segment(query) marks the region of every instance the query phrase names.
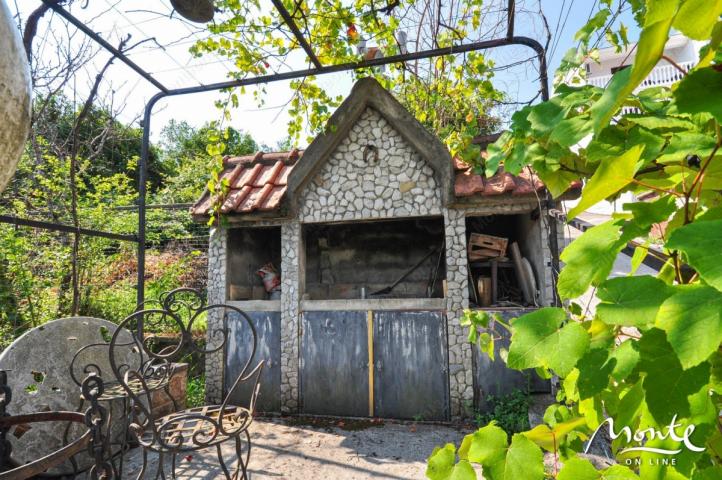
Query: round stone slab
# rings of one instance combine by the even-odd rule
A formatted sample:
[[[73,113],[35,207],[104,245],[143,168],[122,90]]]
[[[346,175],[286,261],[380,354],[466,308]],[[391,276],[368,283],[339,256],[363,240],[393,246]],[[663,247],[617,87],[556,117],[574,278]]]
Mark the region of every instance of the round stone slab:
[[[30,126],[31,84],[30,71],[22,41],[16,24],[10,10],[5,2],[0,2],[0,44],[3,50],[0,60],[0,89],[2,100],[0,104],[0,119],[2,119],[2,128],[0,128],[0,193],[4,190],[14,173],[23,150]]]
[[[78,350],[85,346],[94,345],[83,350],[74,364],[74,375],[79,383],[92,371],[99,373],[105,382],[115,382],[109,363],[109,341],[118,326],[106,320],[89,317],[70,317],[52,321],[28,331],[12,343],[0,356],[0,370],[7,371],[8,383],[12,390],[12,400],[7,409],[10,416],[38,412],[86,410],[89,406],[86,402],[81,406],[80,389],[70,372],[71,363]],[[12,459],[19,463],[32,462],[65,446],[64,438],[67,422],[47,422],[12,428],[8,435],[13,447]],[[102,403],[114,417],[121,418],[123,403],[121,399]],[[81,470],[92,465],[92,458],[84,452],[75,457]],[[78,438],[85,430],[83,425],[74,425],[68,433],[68,442]],[[72,466],[67,463],[50,472],[58,474],[72,473]],[[131,352],[129,348],[122,354],[128,362]],[[131,340],[129,332],[119,338]],[[119,433],[114,425],[113,432],[114,437]],[[121,426],[122,422],[116,421],[117,426]]]

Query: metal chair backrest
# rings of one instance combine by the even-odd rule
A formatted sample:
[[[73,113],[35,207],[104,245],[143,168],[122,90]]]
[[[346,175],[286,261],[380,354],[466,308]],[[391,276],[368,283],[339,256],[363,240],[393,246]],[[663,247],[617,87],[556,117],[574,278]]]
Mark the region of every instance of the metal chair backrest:
[[[249,404],[251,414],[258,394],[258,381],[263,362],[251,369],[257,346],[257,336],[255,328],[249,316],[235,306],[223,304],[206,305],[204,297],[199,291],[188,288],[180,288],[161,295],[158,307],[139,310],[124,319],[110,341],[109,358],[113,374],[125,391],[133,406],[133,417],[130,428],[142,444],[163,443],[163,423],[157,424],[159,419],[154,417],[153,406],[152,384],[170,377],[172,373],[172,363],[186,355],[193,354],[201,357],[225,350],[229,336],[229,313],[234,312],[233,319],[242,322],[250,331],[253,344],[250,354],[233,385],[226,394],[220,409],[221,418],[229,409],[228,400],[238,387],[247,380],[255,379]],[[119,333],[124,330],[132,331],[133,341],[146,360],[138,371],[129,368],[117,361],[120,346],[123,342]],[[195,327],[210,315],[220,314],[222,320],[218,326],[207,332],[206,337],[214,346],[206,348],[202,341],[192,335]],[[215,421],[195,412],[188,412],[188,418],[204,421],[214,425],[219,433],[226,434],[221,421],[219,426]],[[173,331],[176,335],[171,345],[159,350],[155,347],[158,340],[162,339],[167,342],[168,337],[161,332]],[[163,445],[171,449],[175,445]]]

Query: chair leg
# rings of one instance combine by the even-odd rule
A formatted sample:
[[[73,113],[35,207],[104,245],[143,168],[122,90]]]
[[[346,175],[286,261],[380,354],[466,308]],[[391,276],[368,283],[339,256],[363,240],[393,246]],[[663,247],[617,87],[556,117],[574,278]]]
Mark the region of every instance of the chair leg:
[[[144,478],[145,472],[147,468],[147,451],[141,447],[142,449],[142,459],[143,461],[140,472],[136,478],[136,480],[140,480]]]
[[[236,437],[235,440],[236,448],[237,462],[236,469],[234,473],[234,480],[248,480],[247,463],[249,452],[246,455],[246,461],[243,460],[242,441],[240,437]]]
[[[173,453],[172,455],[171,468],[171,478],[174,479],[177,477],[176,470],[177,453]]]
[[[231,476],[227,467],[224,462],[221,447],[221,445],[217,443],[216,447],[218,459],[221,467],[224,473],[227,480],[232,480]]]
[[[154,476],[155,480],[161,479],[165,479],[164,466],[164,454],[163,452],[159,452],[158,457],[158,466],[155,477]]]

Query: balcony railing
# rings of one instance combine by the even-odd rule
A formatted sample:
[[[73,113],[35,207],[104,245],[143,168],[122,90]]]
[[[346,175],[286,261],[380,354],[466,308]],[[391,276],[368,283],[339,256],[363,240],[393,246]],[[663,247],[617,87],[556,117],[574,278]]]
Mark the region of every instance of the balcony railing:
[[[643,82],[639,85],[635,91],[656,86],[668,86],[682,79],[683,75],[675,66],[669,65],[662,65],[654,68]],[[602,76],[591,77],[587,79],[587,84],[605,88],[611,79],[613,75],[604,75]],[[695,62],[684,62],[678,64],[683,70],[688,71],[694,67]]]

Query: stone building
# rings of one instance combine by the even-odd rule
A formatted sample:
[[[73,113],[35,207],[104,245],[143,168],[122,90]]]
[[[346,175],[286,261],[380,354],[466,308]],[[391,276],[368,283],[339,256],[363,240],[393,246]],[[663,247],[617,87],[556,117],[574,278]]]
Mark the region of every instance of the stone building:
[[[458,324],[464,308],[480,308],[479,292],[468,281],[488,274],[489,262],[468,262],[467,241],[472,232],[504,237],[517,244],[536,281],[532,300],[513,297],[519,289],[508,261],[498,263],[497,302],[486,307],[510,316],[553,302],[552,249],[562,243],[547,211],[544,186],[530,171],[515,177],[503,172],[485,179],[462,162],[452,159],[443,143],[416,121],[393,96],[371,78],[359,81],[330,120],[325,133],[317,137],[306,150],[225,158],[223,176],[231,187],[221,206],[222,224],[212,230],[209,255],[209,302],[232,302],[250,315],[259,334],[259,355],[267,360],[259,401],[261,410],[335,415],[438,419],[462,416],[483,405],[483,395],[522,386],[545,389],[545,384],[484,358],[467,341],[467,332]],[[240,365],[249,348],[243,332],[234,332],[225,350],[206,363],[207,395],[216,400],[228,386],[224,383]],[[280,273],[280,296],[266,293],[257,270],[270,262]],[[213,202],[207,191],[191,211],[196,219],[206,222]],[[218,319],[210,318],[209,333]]]

